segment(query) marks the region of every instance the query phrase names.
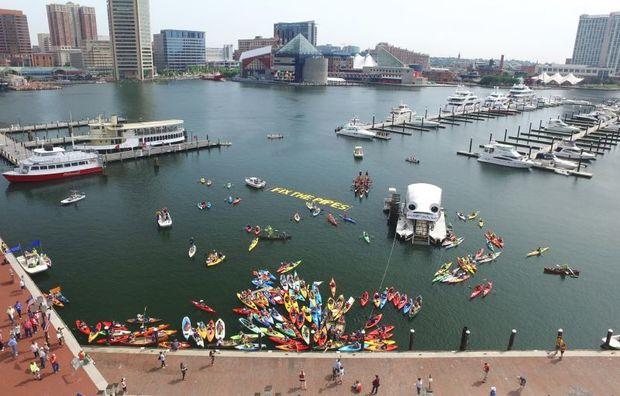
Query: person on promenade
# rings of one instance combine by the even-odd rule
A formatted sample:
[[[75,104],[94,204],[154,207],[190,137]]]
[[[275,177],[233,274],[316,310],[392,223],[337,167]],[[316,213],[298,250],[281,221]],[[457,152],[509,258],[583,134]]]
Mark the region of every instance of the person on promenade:
[[[32,330],[33,334],[36,334],[38,331],[39,324],[37,318],[35,314],[30,320],[32,326]]]
[[[7,342],[7,346],[9,346],[11,348],[12,354],[14,358],[18,356],[17,343],[17,342],[14,336],[12,335],[11,334],[9,341]]]
[[[492,386],[490,389],[490,393],[489,396],[496,396],[497,394],[497,392],[496,387]]]
[[[49,357],[49,361],[52,366],[53,373],[57,373],[59,370],[59,364],[56,356],[53,352]]]
[[[17,300],[14,306],[15,310],[18,315],[18,316],[21,320],[22,316],[22,304],[18,301]]]
[[[181,362],[180,365],[180,369],[182,376],[182,380],[185,380],[186,374],[188,369],[187,365],[183,362]]]
[[[555,347],[555,351],[553,355],[556,356],[560,349],[563,342],[563,337],[562,335],[558,335],[556,338]]]
[[[21,321],[18,323],[16,323],[15,327],[14,325],[13,333],[17,341],[19,341],[21,338],[21,330],[22,326]]]
[[[560,347],[560,356],[559,360],[562,360],[563,356],[567,349],[567,345],[563,340],[562,343]]]
[[[2,333],[0,330],[0,352],[3,352],[5,348],[4,347],[4,343]]]
[[[8,316],[8,317],[12,324],[14,323],[15,310],[13,306],[9,306],[6,312]]]
[[[14,284],[14,273],[12,269],[13,268],[9,268],[9,272],[10,282],[12,284]]]
[[[19,282],[20,288],[22,291],[22,293],[25,288],[25,283],[23,274],[20,278],[20,284]]]
[[[332,379],[335,380],[336,380],[338,374],[342,366],[340,358],[338,358],[335,362],[332,369]]]
[[[483,366],[483,371],[484,375],[482,381],[484,384],[487,380],[490,369],[490,366],[488,362],[485,362]]]
[[[30,347],[31,351],[33,354],[35,359],[37,359],[39,356],[39,347],[36,341],[33,340]]]
[[[420,395],[423,387],[423,382],[419,376],[416,382],[416,389],[417,395]]]
[[[305,373],[302,368],[299,374],[300,389],[303,390],[307,390],[306,383],[306,378]]]
[[[372,382],[371,396],[372,395],[376,395],[378,391],[380,384],[379,376],[375,374],[375,378]]]
[[[58,327],[56,331],[56,335],[58,342],[59,347],[62,347],[63,345],[63,341],[64,339],[62,331],[64,329],[60,327]]]
[[[46,352],[41,348],[39,350],[39,354],[40,364],[42,369],[45,369],[45,367],[47,356]]]
[[[214,365],[215,357],[215,350],[211,349],[209,353],[210,360],[211,358],[210,365],[212,366]]]
[[[160,351],[158,358],[161,364],[160,363],[160,368],[165,368],[166,366],[165,358],[166,360],[165,353],[162,351]]]
[[[23,324],[24,333],[24,337],[27,338],[29,338],[33,336],[32,329],[32,325],[30,321],[28,320],[26,320]]]
[[[430,392],[432,392],[432,385],[433,379],[431,375],[432,374],[429,374],[428,379],[428,386],[427,390]]]
[[[521,388],[524,388],[527,382],[526,377],[524,375],[520,375],[519,377],[518,375],[519,384]]]
[[[123,394],[126,394],[127,392],[127,384],[126,379],[127,378],[123,377],[120,382],[121,387]]]
[[[351,391],[356,394],[361,393],[362,389],[362,386],[359,380],[356,380],[351,387]]]
[[[34,361],[30,363],[29,368],[35,379],[40,380],[41,380],[40,371],[40,370],[36,362],[37,361]]]

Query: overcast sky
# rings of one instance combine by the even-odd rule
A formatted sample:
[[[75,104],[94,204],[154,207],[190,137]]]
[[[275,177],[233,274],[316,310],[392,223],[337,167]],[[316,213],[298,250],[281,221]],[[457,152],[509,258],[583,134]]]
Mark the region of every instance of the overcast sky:
[[[542,62],[561,62],[571,56],[579,14],[607,14],[613,11],[620,11],[620,2],[616,0],[565,1],[559,0],[527,0],[513,1],[491,0],[434,0],[430,1],[416,0],[234,0],[226,1],[200,0],[150,0],[151,34],[163,29],[190,29],[206,31],[208,48],[236,42],[238,38],[250,38],[256,35],[272,36],[274,22],[314,20],[318,23],[318,44],[357,45],[363,48],[373,47],[378,42],[386,41],[392,44],[436,56],[455,56],[459,53],[466,58],[497,58],[503,53],[508,59],[524,59]],[[34,0],[0,0],[0,7],[23,10],[27,14],[33,44],[37,44],[36,33],[48,31],[45,5],[50,1]],[[106,0],[81,0],[74,3],[96,7],[98,31],[99,35],[108,35]]]

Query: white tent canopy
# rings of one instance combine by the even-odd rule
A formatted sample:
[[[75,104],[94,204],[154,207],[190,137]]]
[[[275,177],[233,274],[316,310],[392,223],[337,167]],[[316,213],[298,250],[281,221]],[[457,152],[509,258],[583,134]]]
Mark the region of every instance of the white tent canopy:
[[[360,54],[356,54],[353,60],[353,69],[356,70],[361,70],[365,67],[373,67],[377,66],[377,62],[374,60],[370,54],[368,54],[365,56],[361,56]]]
[[[572,85],[575,85],[583,81],[583,78],[576,77],[574,74],[570,73],[564,76],[563,77],[560,73],[556,73],[551,76],[545,72],[539,75],[532,78],[533,80],[542,82],[543,84],[547,84],[553,82],[558,83],[556,84],[561,85],[567,82]]]

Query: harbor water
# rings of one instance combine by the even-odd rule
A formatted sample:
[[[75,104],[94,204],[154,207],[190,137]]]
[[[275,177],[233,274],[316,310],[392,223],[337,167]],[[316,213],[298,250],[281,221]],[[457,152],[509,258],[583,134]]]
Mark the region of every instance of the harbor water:
[[[118,113],[131,121],[183,118],[189,135],[232,141],[230,148],[160,156],[160,168],[155,170],[152,159],[109,164],[104,175],[37,185],[18,186],[0,180],[1,234],[12,245],[39,239],[54,262],[51,270],[33,278],[43,291],[60,284],[71,303],[59,313],[71,327],[74,321],[124,320],[144,310],[180,328],[181,317],[189,315],[193,321],[223,318],[230,333],[241,329],[231,309],[240,305],[234,293],[251,286],[252,270],[265,267],[274,273],[281,261],[304,260],[297,273],[307,281],[326,281],[320,290],[327,297],[327,281],[334,276],[341,294],[358,297],[363,291],[391,285],[411,296],[423,295],[424,306],[419,316],[409,321],[390,306],[383,309],[383,323],[396,325],[395,336],[402,350],[407,347],[409,329],[416,330],[415,349],[456,350],[463,325],[471,330],[470,349],[505,349],[512,328],[518,330],[514,349],[550,348],[558,328],[563,328],[569,348],[597,348],[608,327],[620,330],[620,312],[616,262],[620,252],[615,236],[620,234],[618,197],[620,157],[615,147],[586,168],[595,175],[589,180],[533,170],[525,171],[494,166],[456,155],[456,151],[466,149],[472,136],[475,147],[488,141],[490,133],[502,138],[506,127],[510,134],[573,109],[557,107],[402,136],[393,133],[391,141],[362,142],[334,135],[334,128],[356,115],[363,121],[383,120],[394,106],[404,102],[421,114],[435,114],[455,88],[438,87],[415,90],[379,87],[285,87],[199,81],[180,81],[166,83],[77,85],[55,91],[0,92],[0,125],[38,123]],[[404,192],[408,183],[429,182],[443,188],[443,207],[458,236],[466,238],[462,246],[449,250],[401,243],[390,238],[382,208],[389,186]],[[454,286],[430,284],[434,273],[442,263],[483,248],[486,228],[502,236],[507,244],[499,261],[481,265],[473,280]],[[357,225],[342,223],[333,228],[323,214],[313,219],[301,199],[268,191],[276,186],[352,205],[349,215],[357,220]],[[287,243],[261,241],[253,252],[247,252],[251,237],[243,230],[246,224],[270,225],[293,236]],[[357,172],[367,170],[374,182],[368,199],[356,199],[349,187]],[[620,94],[600,91],[550,90],[539,93],[600,101]],[[543,274],[543,267],[566,263],[582,271],[579,280]],[[347,332],[361,327],[371,311],[356,304],[347,316]],[[495,282],[492,295],[469,302],[470,288],[486,279]],[[168,207],[174,223],[170,230],[158,230],[154,218],[156,209]],[[455,218],[455,210],[468,213],[478,209],[486,224],[482,231],[475,222],[464,223]],[[74,188],[84,191],[88,197],[76,206],[61,207],[59,202]],[[227,255],[225,263],[206,268],[203,255],[213,248]],[[265,191],[253,191],[243,184],[246,176],[260,176],[269,182]],[[201,298],[218,311],[217,316],[195,310],[189,302]],[[526,253],[540,246],[551,246],[543,257],[525,258]],[[187,252],[189,237],[195,237],[199,253],[190,261]],[[364,160],[353,160],[353,148],[358,144],[364,147]],[[213,202],[213,209],[200,211],[195,204],[205,199]],[[229,195],[243,199],[236,207],[224,202]],[[266,133],[283,133],[283,140],[267,140]],[[196,182],[203,176],[215,182],[211,188]],[[483,99],[491,90],[474,87],[473,91]],[[404,159],[413,154],[422,162],[411,166]],[[362,230],[372,235],[370,245],[361,240]],[[290,220],[296,211],[304,217],[299,224]],[[230,191],[223,186],[229,181],[234,184]]]

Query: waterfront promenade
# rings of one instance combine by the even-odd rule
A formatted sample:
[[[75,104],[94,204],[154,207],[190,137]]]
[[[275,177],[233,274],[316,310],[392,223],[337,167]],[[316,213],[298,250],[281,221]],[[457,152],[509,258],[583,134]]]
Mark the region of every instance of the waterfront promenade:
[[[41,368],[40,359],[35,359],[30,348],[33,339],[41,348],[45,343],[44,333],[41,325],[33,337],[25,337],[23,327],[20,332],[22,339],[17,343],[18,355],[13,357],[11,349],[7,344],[10,338],[10,334],[16,324],[25,322],[27,316],[27,301],[32,295],[36,301],[41,292],[11,254],[5,256],[0,253],[0,263],[7,259],[8,263],[0,265],[0,304],[3,314],[0,324],[0,331],[4,345],[4,351],[0,352],[0,370],[2,377],[0,384],[0,395],[74,395],[79,392],[85,395],[93,395],[108,385],[103,377],[92,363],[75,371],[70,362],[77,356],[81,348],[77,341],[71,333],[70,329],[60,318],[53,309],[49,309],[50,316],[48,332],[49,336],[50,351],[48,357],[55,353],[60,369],[59,373],[53,373],[51,363],[47,362],[45,368],[40,369],[41,380],[35,379],[28,366],[35,360]],[[22,320],[15,313],[15,324],[12,324],[6,312],[8,307],[14,305],[18,300],[22,305]],[[55,330],[59,327],[65,328],[62,332],[64,339],[63,347],[59,345]],[[23,275],[25,287],[22,291],[20,287],[20,279]],[[10,275],[11,269],[15,275]]]
[[[117,382],[123,377],[127,377],[129,394],[238,395],[352,395],[350,387],[355,380],[361,381],[364,395],[369,394],[374,374],[379,375],[381,384],[378,395],[414,395],[416,378],[421,377],[427,387],[429,373],[433,378],[432,391],[421,394],[448,395],[488,395],[491,387],[496,386],[499,395],[620,395],[620,377],[614,374],[620,370],[620,355],[607,351],[568,351],[562,360],[545,351],[483,352],[448,352],[426,353],[407,352],[379,354],[368,353],[353,355],[341,354],[345,373],[342,386],[331,381],[331,368],[338,355],[334,353],[320,353],[290,354],[274,352],[259,352],[249,353],[226,351],[216,355],[215,364],[211,366],[207,351],[185,350],[167,353],[167,368],[159,368],[156,350],[142,350],[119,348],[86,348],[97,362],[97,366],[109,382]],[[308,391],[301,391],[297,375],[302,368],[306,374]],[[484,362],[489,362],[491,369],[487,381],[482,383]],[[179,368],[181,361],[188,366],[186,381],[182,380]],[[527,378],[527,385],[521,389],[518,378],[521,374]]]

